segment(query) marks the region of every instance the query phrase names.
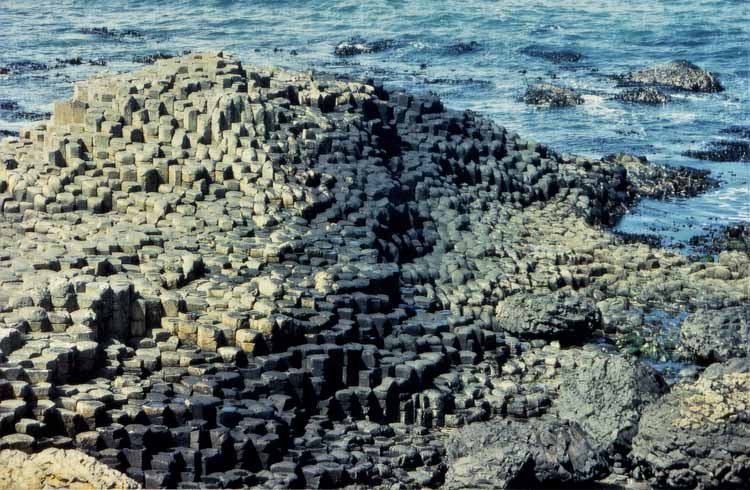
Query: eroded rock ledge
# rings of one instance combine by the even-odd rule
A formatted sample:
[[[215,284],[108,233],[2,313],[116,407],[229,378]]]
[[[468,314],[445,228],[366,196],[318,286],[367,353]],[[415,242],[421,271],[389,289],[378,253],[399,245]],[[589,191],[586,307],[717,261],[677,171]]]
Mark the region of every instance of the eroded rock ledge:
[[[643,308],[730,306],[749,301],[750,261],[745,253],[724,252],[716,262],[693,263],[678,254],[640,244],[624,245],[604,229],[638,199],[695,193],[711,184],[704,174],[656,166],[623,154],[600,160],[560,155],[470,112],[447,110],[438,98],[386,91],[378,85],[269,69],[247,68],[229,56],[208,53],[160,60],[136,73],[103,75],[77,84],[73,100],[57,103],[52,119],[0,144],[0,351],[0,447],[34,453],[44,448],[77,448],[147,487],[338,487],[348,485],[439,486],[445,482],[475,486],[447,455],[455,436],[478,422],[501,425],[523,451],[517,466],[498,468],[496,481],[576,484],[614,473],[616,482],[640,474],[664,483],[655,453],[626,454],[641,413],[662,391],[660,378],[645,387],[634,381],[643,371],[637,361],[607,362],[595,356],[616,356],[614,344],[592,344],[594,337],[622,338],[640,331]],[[598,392],[585,399],[589,405],[622,403],[622,410],[593,409],[602,416],[567,411],[561,391],[597,388],[595,365],[629,390],[614,398]],[[607,422],[622,412],[628,416],[622,427]],[[577,379],[563,383],[563,373],[578,369]],[[730,481],[748,482],[738,469]],[[551,442],[541,450],[534,440]]]

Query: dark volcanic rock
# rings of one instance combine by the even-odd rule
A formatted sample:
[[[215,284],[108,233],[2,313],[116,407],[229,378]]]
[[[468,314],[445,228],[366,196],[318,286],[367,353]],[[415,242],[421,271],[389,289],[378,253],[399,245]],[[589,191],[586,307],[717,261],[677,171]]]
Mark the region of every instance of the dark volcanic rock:
[[[111,29],[107,27],[85,27],[78,30],[80,33],[88,35],[93,35],[104,38],[111,39],[126,39],[124,38],[140,39],[144,37],[143,33],[134,29],[126,29],[122,30],[118,29]]]
[[[566,107],[578,105],[584,103],[583,98],[572,89],[547,83],[529,85],[522,100],[527,104],[554,107]]]
[[[150,64],[154,64],[157,60],[164,59],[172,59],[175,55],[167,53],[158,52],[153,54],[143,55],[134,56],[132,60],[135,63]]]
[[[577,62],[584,58],[582,54],[576,51],[566,49],[560,50],[550,49],[535,45],[531,45],[519,50],[523,54],[532,57],[544,59],[556,64]]]
[[[618,77],[622,83],[631,84],[661,85],[677,89],[696,92],[722,92],[724,88],[715,74],[709,72],[686,60],[677,60],[657,65],[628,73]]]
[[[578,422],[581,426],[602,449],[613,451],[627,451],[633,438],[637,432],[639,419],[643,409],[668,391],[668,386],[659,373],[634,358],[599,353],[593,356],[585,355],[578,359],[575,368],[563,372],[558,408],[560,417]]]
[[[480,45],[477,41],[463,42],[464,41],[447,46],[446,49],[450,54],[462,54],[478,50]]]
[[[622,101],[649,104],[666,104],[670,99],[670,97],[657,89],[649,87],[646,88],[640,87],[638,88],[628,89],[619,94],[615,95],[615,98]]]
[[[750,255],[750,223],[745,222],[737,224],[723,226],[712,230],[705,234],[692,237],[689,241],[690,246],[694,248],[697,252],[707,255],[711,254],[716,255],[723,251],[739,251]]]
[[[608,472],[608,465],[602,453],[595,448],[582,428],[576,422],[562,422],[558,420],[532,420],[525,422],[510,420],[472,424],[451,434],[447,444],[450,466],[446,475],[445,488],[453,489],[466,488],[487,488],[530,487],[557,485],[574,485],[588,482],[604,477]]]
[[[582,341],[600,324],[600,315],[594,303],[585,297],[575,294],[559,293],[539,295],[523,293],[514,295],[500,303],[496,309],[496,316],[501,329],[524,338],[537,338],[562,339],[571,342]]]
[[[652,485],[661,488],[748,488],[750,480],[750,361],[745,358],[733,360],[723,364],[715,364],[708,368],[695,383],[685,383],[677,385],[672,392],[646,408],[642,416],[638,433],[634,439],[632,455]]]
[[[706,149],[700,150],[689,150],[683,153],[683,155],[693,158],[712,161],[721,162],[750,161],[750,142],[746,141],[731,141],[723,140],[710,143]]]
[[[361,38],[355,37],[337,44],[334,49],[334,55],[340,57],[349,57],[363,54],[378,53],[394,47],[397,45],[396,40],[386,39],[371,41],[367,41]]]
[[[750,126],[733,125],[720,131],[721,133],[726,134],[731,134],[735,135],[740,138],[750,139]]]
[[[716,310],[704,309],[691,314],[683,323],[681,327],[681,338],[687,349],[703,362],[721,362],[732,358],[750,355],[750,306],[741,306],[727,307]]]

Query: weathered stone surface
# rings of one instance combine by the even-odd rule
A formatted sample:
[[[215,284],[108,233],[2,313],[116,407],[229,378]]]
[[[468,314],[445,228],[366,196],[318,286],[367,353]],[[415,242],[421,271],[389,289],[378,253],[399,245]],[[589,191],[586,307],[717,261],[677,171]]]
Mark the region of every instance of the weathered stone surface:
[[[6,450],[0,451],[0,488],[10,490],[21,488],[31,490],[50,488],[74,488],[82,490],[107,488],[112,489],[134,489],[140,487],[135,481],[76,450],[47,449],[36,454],[30,455],[14,450]]]
[[[555,293],[547,295],[532,295],[520,294],[512,296],[498,305],[496,310],[497,320],[501,329],[524,338],[535,338],[562,339],[568,341],[583,341],[601,323],[600,315],[594,303],[588,299],[579,295],[562,293]]]
[[[584,431],[574,422],[536,420],[525,423],[508,420],[499,422],[474,424],[450,434],[448,446],[450,467],[446,475],[445,488],[508,488],[559,485],[579,486],[607,475],[609,470],[606,460],[590,441]]]
[[[590,436],[593,443],[610,452],[628,452],[630,444],[638,429],[639,419],[644,408],[668,392],[668,386],[661,376],[652,368],[631,357],[605,354],[585,355],[578,359],[576,368],[563,371],[562,380],[557,408],[560,418],[576,421]]]
[[[741,306],[734,306],[718,309],[701,309],[688,316],[681,326],[681,338],[686,348],[702,362],[722,362],[737,357],[745,357],[750,356],[750,306],[745,305]]]
[[[641,464],[644,474],[655,486],[671,488],[744,488],[750,484],[750,412],[750,363],[747,358],[711,365],[696,382],[680,384],[669,394],[647,408],[642,415],[638,434],[633,441],[633,457]]]

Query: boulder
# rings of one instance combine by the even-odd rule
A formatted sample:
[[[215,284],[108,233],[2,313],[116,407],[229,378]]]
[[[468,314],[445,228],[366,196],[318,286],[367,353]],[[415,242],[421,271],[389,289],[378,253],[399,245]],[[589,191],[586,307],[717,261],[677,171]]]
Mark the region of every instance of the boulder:
[[[523,97],[523,101],[527,104],[532,105],[552,107],[567,107],[579,105],[584,102],[583,98],[571,88],[545,83],[529,85]]]
[[[687,317],[681,327],[681,339],[686,348],[702,362],[721,362],[736,357],[750,356],[750,306],[746,305],[721,308],[717,310],[707,309],[699,310]]]
[[[582,428],[575,422],[536,419],[526,422],[504,420],[472,424],[451,434],[447,443],[449,469],[446,475],[445,488],[453,489],[464,488],[487,488],[532,487],[558,485],[578,485],[605,477],[609,470],[604,454],[596,449]]]
[[[558,413],[561,418],[576,421],[590,435],[593,442],[606,450],[627,452],[638,427],[639,419],[644,408],[669,391],[668,385],[657,371],[633,358],[603,353],[592,354],[585,352],[577,359],[575,369],[568,369],[563,372],[558,403]]]
[[[697,92],[720,92],[725,90],[716,75],[686,60],[677,60],[659,64],[628,73],[619,77],[622,82],[627,83],[654,85],[660,85],[682,90]]]
[[[663,488],[748,488],[750,484],[750,359],[744,358],[729,361],[723,364],[714,364],[705,371],[696,382],[679,384],[668,394],[646,408],[641,418],[638,434],[634,437],[632,456],[652,485]]]
[[[540,338],[564,340],[570,342],[579,342],[587,337],[601,322],[601,316],[593,301],[577,294],[557,292],[550,294],[519,293],[510,297],[498,304],[495,312],[500,329],[523,338]]]

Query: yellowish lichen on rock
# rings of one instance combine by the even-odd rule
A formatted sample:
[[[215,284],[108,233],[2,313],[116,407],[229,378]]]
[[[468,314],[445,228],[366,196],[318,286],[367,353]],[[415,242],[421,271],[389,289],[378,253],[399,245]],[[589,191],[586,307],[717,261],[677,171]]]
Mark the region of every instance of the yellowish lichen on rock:
[[[32,455],[15,450],[0,450],[0,490],[34,490],[63,488],[79,490],[108,489],[123,490],[141,488],[137,483],[125,475],[76,450],[66,450],[51,448]]]
[[[707,425],[716,425],[747,412],[750,407],[750,373],[732,373],[725,375],[718,379],[701,379],[693,385],[687,388],[692,394],[684,398],[680,405],[680,417],[673,419],[672,424],[677,427],[697,429],[706,428]]]

